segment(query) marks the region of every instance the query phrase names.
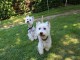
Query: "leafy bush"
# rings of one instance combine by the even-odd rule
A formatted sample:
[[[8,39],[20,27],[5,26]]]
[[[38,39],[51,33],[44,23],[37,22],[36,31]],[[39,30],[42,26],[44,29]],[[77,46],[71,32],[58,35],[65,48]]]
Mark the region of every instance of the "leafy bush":
[[[12,2],[11,4],[11,1],[7,0],[0,0],[0,20],[3,20],[9,18],[13,13],[14,15],[14,12],[11,6]]]
[[[25,0],[0,0],[0,20],[3,20],[8,18],[12,16],[13,15],[17,15],[15,14],[19,15],[17,14],[22,14],[26,13],[28,8],[24,6],[27,4],[25,4]],[[47,4],[47,0],[29,0],[31,3],[29,6],[29,10],[33,12],[34,13],[42,12],[43,11],[48,10]],[[66,0],[52,0],[48,0],[49,9],[61,6],[65,5],[65,2]],[[80,0],[67,0],[69,2],[66,3],[71,4],[80,4]],[[26,0],[26,1],[27,1],[27,0]]]
[[[68,4],[80,4],[80,0],[68,0]]]
[[[6,19],[12,16],[12,15],[19,14],[23,13],[24,9],[23,9],[23,6],[24,4],[22,4],[23,2],[22,0],[19,0],[19,2],[17,2],[18,0],[0,0],[0,20],[3,20]],[[19,5],[16,5],[16,4],[19,4]],[[19,3],[20,3],[20,4]],[[16,5],[16,6],[15,5]]]

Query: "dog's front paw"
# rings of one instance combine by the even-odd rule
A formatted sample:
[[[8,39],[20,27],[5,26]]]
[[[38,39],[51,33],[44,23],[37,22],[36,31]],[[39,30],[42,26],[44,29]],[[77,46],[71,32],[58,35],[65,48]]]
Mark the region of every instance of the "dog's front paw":
[[[39,54],[42,55],[45,53],[43,51],[39,51]]]
[[[34,39],[29,39],[32,41],[34,41]]]
[[[46,51],[49,51],[49,48],[45,48]]]
[[[43,48],[39,48],[38,46],[38,51],[40,55],[44,54],[44,52]]]
[[[29,40],[34,41],[34,39],[33,38],[29,38]]]

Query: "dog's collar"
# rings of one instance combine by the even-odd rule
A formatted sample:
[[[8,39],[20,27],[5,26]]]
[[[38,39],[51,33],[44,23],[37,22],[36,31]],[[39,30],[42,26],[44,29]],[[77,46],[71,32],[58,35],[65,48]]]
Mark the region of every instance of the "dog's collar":
[[[45,39],[41,39],[44,41],[46,41],[48,39],[48,35]]]
[[[32,29],[33,25],[32,26],[28,28],[28,30]]]

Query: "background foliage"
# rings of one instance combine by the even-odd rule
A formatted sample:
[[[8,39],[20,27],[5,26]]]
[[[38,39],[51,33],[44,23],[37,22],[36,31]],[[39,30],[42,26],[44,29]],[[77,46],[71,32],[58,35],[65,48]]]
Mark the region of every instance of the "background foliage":
[[[14,15],[17,15],[26,13],[30,11],[32,11],[34,13],[42,12],[43,11],[48,10],[47,5],[47,0],[0,0],[0,20],[3,20],[8,18]],[[65,4],[65,0],[48,0],[50,10],[51,8],[55,8],[60,6],[64,6]],[[73,4],[80,4],[80,0],[67,0],[68,2],[67,1],[68,5]],[[27,2],[30,1],[30,3]],[[26,2],[25,3],[25,1],[26,1]],[[27,4],[26,5],[26,3],[27,3]],[[26,8],[26,6],[27,6],[27,7]]]

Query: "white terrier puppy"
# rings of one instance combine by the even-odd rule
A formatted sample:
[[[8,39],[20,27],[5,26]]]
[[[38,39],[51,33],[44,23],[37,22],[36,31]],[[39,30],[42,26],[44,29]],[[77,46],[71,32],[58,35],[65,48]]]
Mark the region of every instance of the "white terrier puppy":
[[[44,53],[44,49],[47,51],[49,51],[50,47],[51,49],[52,40],[51,42],[50,29],[50,23],[48,22],[43,23],[39,22],[37,22],[36,25],[36,32],[39,40],[38,45],[38,51],[40,55]]]
[[[33,41],[34,39],[38,39],[37,38],[35,31],[35,27],[33,26],[34,18],[33,16],[27,16],[25,19],[25,23],[27,23],[28,27],[28,34],[27,34],[30,40]]]

